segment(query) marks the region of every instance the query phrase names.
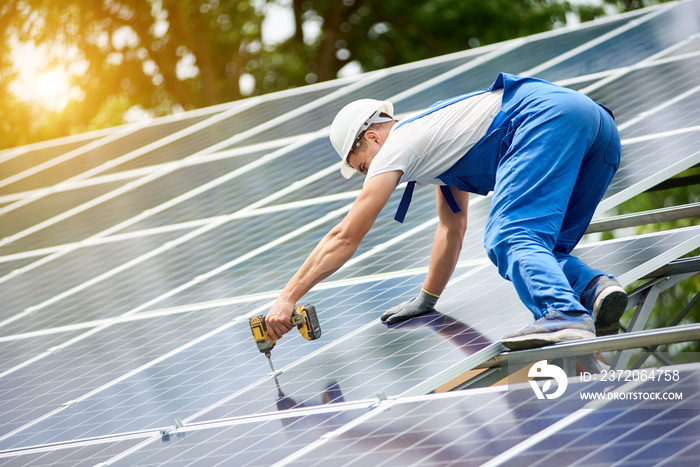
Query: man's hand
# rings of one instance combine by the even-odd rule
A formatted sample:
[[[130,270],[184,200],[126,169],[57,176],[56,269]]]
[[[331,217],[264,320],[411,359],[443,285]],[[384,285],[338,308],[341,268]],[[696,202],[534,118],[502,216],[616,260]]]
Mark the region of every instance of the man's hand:
[[[265,323],[270,337],[275,340],[279,340],[284,334],[288,332],[294,327],[291,321],[291,317],[295,308],[295,303],[278,298],[269,311],[265,319]]]
[[[397,306],[393,307],[384,313],[380,319],[388,325],[398,323],[414,317],[420,316],[435,310],[433,309],[439,297],[429,293],[422,289],[418,297],[409,300]]]
[[[402,171],[391,171],[374,176],[365,182],[360,193],[344,219],[323,238],[284,288],[265,319],[269,335],[276,340],[292,329],[291,317],[295,307],[295,303],[299,300],[319,282],[337,270],[350,259],[371,227],[399,182]]]

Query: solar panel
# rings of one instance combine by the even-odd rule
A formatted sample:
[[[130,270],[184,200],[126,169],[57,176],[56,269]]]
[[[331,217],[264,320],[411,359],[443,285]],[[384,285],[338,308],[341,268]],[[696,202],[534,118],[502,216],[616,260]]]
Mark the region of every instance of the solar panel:
[[[15,180],[27,175],[20,175],[29,170],[36,171],[37,167],[52,160],[61,155],[76,151],[100,138],[100,136],[92,135],[89,136],[81,135],[78,137],[66,138],[61,140],[49,143],[38,144],[31,146],[5,150],[0,154],[0,173],[2,173],[3,179],[0,186],[0,193],[4,194],[13,190],[4,188]],[[112,131],[107,131],[107,135]]]
[[[376,319],[383,310],[413,296],[425,278],[435,225],[434,188],[417,189],[405,224],[391,220],[401,194],[396,191],[354,259],[304,298],[316,305],[323,328],[323,338],[309,343],[292,331],[273,350],[274,366],[282,371],[273,378],[251,339],[247,317],[264,312],[316,242],[347,212],[363,182],[359,176],[347,181],[337,176],[338,161],[328,141],[328,124],[339,108],[356,97],[393,99],[400,113],[416,110],[443,98],[490,85],[498,71],[532,74],[578,89],[614,109],[623,140],[623,162],[599,208],[599,214],[700,162],[695,72],[699,1],[670,4],[443,57],[130,126],[0,152],[0,297],[0,459],[23,465],[135,464],[196,463],[243,465],[340,463],[447,465],[481,464],[492,459],[525,463],[569,461],[641,462],[645,459],[698,462],[698,437],[660,435],[661,431],[697,427],[697,415],[682,404],[654,413],[651,420],[634,425],[640,407],[581,413],[582,402],[567,398],[542,411],[520,408],[510,400],[530,388],[471,389],[442,395],[430,393],[500,352],[499,338],[531,321],[510,284],[500,278],[480,245],[491,198],[473,195],[469,208],[469,228],[455,274],[435,313],[388,328]],[[574,252],[590,264],[615,274],[626,286],[700,246],[700,226],[584,244]],[[601,426],[600,435],[566,424],[570,416],[580,417],[583,427]],[[698,367],[682,368],[690,384],[697,385]],[[184,425],[163,436],[177,417]]]
[[[359,81],[354,85],[352,90],[338,89],[337,96],[322,106],[316,106],[304,114],[303,118],[290,120],[277,125],[268,132],[256,135],[247,140],[246,144],[264,141],[291,135],[307,133],[325,128],[335,115],[346,103],[359,98],[368,98],[385,99],[411,88],[420,85],[428,79],[449,72],[455,68],[467,64],[482,55],[478,49],[445,61],[438,61],[428,69],[423,66],[405,66],[384,72],[376,72]]]
[[[692,2],[682,2],[671,5],[663,5],[658,9],[618,29],[613,40],[606,40],[571,58],[554,67],[547,72],[542,74],[543,78],[554,81],[571,76],[566,73],[566,68],[575,67],[578,74],[586,74],[628,66],[649,58],[680,42],[697,33],[698,27],[697,6]]]
[[[71,151],[62,151],[59,156],[47,160],[42,164],[36,164],[24,171],[16,174],[12,178],[3,180],[0,194],[22,192],[51,186],[94,169],[105,163],[109,163],[118,157],[139,149],[180,130],[187,128],[206,118],[210,115],[196,115],[179,118],[170,118],[152,125],[140,128],[136,125],[131,125],[117,131],[106,137],[94,140],[88,144],[81,144]],[[27,156],[22,156],[20,160],[25,160]],[[57,148],[51,148],[53,152]]]
[[[656,185],[666,179],[696,165],[700,160],[700,154],[695,143],[700,133],[696,131],[690,131],[686,133],[671,135],[660,135],[654,138],[644,138],[636,140],[628,139],[623,144],[625,154],[630,155],[629,159],[622,159],[619,169],[598,209],[599,213],[610,209],[621,202],[630,198]],[[635,165],[634,160],[640,161]]]
[[[128,440],[119,440],[109,443],[87,443],[63,449],[46,449],[34,451],[25,454],[18,459],[13,456],[6,456],[4,460],[8,465],[16,462],[26,466],[62,466],[69,467],[95,465],[108,460],[121,453],[138,445],[141,440],[126,439]]]
[[[700,426],[699,400],[695,388],[699,381],[698,364],[668,368],[672,371],[678,371],[678,381],[669,382],[657,380],[628,384],[635,393],[671,393],[683,395],[679,400],[651,404],[645,400],[631,400],[588,411],[576,422],[566,426],[523,451],[517,453],[518,461],[535,465],[546,465],[554,459],[558,462],[584,465],[595,462],[611,465],[618,463],[628,465],[656,465],[672,463],[691,464],[697,461],[698,444],[697,431]]]
[[[641,134],[652,134],[664,131],[665,121],[657,117],[655,113],[666,108],[681,96],[693,97],[696,86],[691,78],[692,70],[697,68],[699,58],[688,58],[690,59],[650,63],[645,67],[628,71],[603,88],[589,94],[593,98],[601,101],[615,109],[616,120],[621,127],[621,134],[622,138],[636,135],[629,130],[636,129],[638,121],[656,122],[661,128],[648,128],[648,132]],[[692,126],[695,121],[691,119],[676,127]],[[634,121],[635,125],[628,129],[630,120]]]
[[[669,52],[662,55],[665,57],[681,56],[687,54],[696,54],[699,46],[700,46],[700,37],[692,36],[687,39],[683,41],[681,41],[679,45]]]
[[[21,368],[0,379],[0,387],[11,397],[2,408],[0,442],[5,448],[38,444],[51,432],[51,442],[141,430],[167,423],[169,417],[221,419],[275,411],[280,387],[301,406],[311,403],[328,384],[334,383],[345,401],[369,400],[380,391],[395,397],[432,378],[435,387],[443,383],[438,377],[499,338],[503,329],[516,329],[527,320],[509,285],[501,281],[497,287],[487,289],[488,284],[499,283],[492,267],[487,275],[482,267],[462,268],[438,314],[393,327],[389,333],[375,318],[397,295],[413,292],[422,282],[422,274],[315,292],[309,297],[316,305],[326,330],[323,341],[305,342],[299,336],[280,343],[275,352],[275,364],[284,371],[276,381],[264,375],[263,358],[249,342],[250,332],[244,319],[233,325],[230,318],[256,308],[255,304],[195,313],[171,314],[147,320],[148,327],[140,320],[114,324],[93,334],[98,325],[68,347],[26,368]],[[620,264],[620,271],[657,254],[655,249],[672,252],[679,241],[687,250],[700,245],[700,228],[670,234],[659,234],[616,242],[604,242],[583,247],[582,255],[596,267]],[[483,315],[484,305],[501,310],[498,315]],[[88,421],[95,412],[103,415],[95,425]],[[60,405],[77,398],[78,402],[66,408]],[[155,332],[161,339],[150,339]]]
[[[271,413],[256,419],[232,419],[186,426],[179,436],[164,442],[152,440],[142,448],[118,460],[115,465],[191,465],[206,459],[213,463],[226,462],[238,465],[270,465],[280,460],[280,465],[325,465],[331,458],[337,465],[355,465],[368,462],[377,465],[481,465],[492,461],[489,465],[518,464],[548,465],[552,462],[588,465],[594,462],[636,461],[648,465],[671,460],[693,462],[697,448],[696,428],[700,422],[695,391],[700,373],[697,364],[668,368],[678,372],[680,382],[671,384],[650,381],[633,388],[637,393],[678,392],[690,396],[683,400],[659,403],[649,408],[638,402],[614,402],[593,409],[579,394],[614,390],[619,393],[633,390],[627,382],[581,382],[579,378],[569,380],[567,396],[556,400],[544,401],[533,408],[533,391],[528,385],[516,385],[390,400],[368,413],[368,405],[322,403],[323,397],[337,390],[331,386],[311,405],[290,413]],[[279,395],[281,404],[290,403],[290,397]],[[537,436],[540,442],[528,442]]]

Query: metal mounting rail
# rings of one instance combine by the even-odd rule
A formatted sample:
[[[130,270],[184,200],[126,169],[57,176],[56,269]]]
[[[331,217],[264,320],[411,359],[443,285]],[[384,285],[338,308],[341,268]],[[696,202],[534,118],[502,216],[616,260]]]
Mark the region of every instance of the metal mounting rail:
[[[599,219],[592,222],[586,231],[586,233],[602,232],[606,231],[655,223],[672,221],[687,218],[700,216],[700,203],[694,203],[683,205],[670,207],[647,211]]]
[[[692,324],[678,327],[658,329],[607,336],[559,344],[552,346],[526,350],[505,352],[489,359],[475,366],[475,368],[488,368],[501,367],[511,364],[526,363],[550,359],[571,357],[603,352],[625,350],[629,349],[700,340],[700,324]]]
[[[677,275],[679,274],[694,273],[700,272],[700,256],[693,257],[676,259],[668,263],[668,264],[645,276],[641,279],[652,279],[658,277]]]

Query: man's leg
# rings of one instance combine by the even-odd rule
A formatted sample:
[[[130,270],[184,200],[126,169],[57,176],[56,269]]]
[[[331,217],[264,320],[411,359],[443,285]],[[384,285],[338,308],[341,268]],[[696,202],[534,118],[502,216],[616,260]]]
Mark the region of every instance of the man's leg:
[[[595,320],[597,330],[606,329],[616,325],[626,305],[627,297],[619,283],[602,271],[593,269],[570,253],[582,237],[619,164],[621,149],[618,133],[612,117],[600,107],[601,123],[597,138],[585,157],[577,178],[554,250],[555,256],[574,291],[588,311],[592,313]]]
[[[583,160],[596,138],[600,120],[595,104],[586,97],[572,91],[553,89],[551,101],[531,106],[522,117],[519,125],[514,131],[512,140],[498,167],[490,214],[486,226],[484,243],[490,258],[498,268],[501,275],[513,283],[523,302],[538,319],[548,310],[585,312],[553,252],[559,238],[561,229]]]
[[[557,243],[571,197],[584,159],[595,142],[600,124],[600,115],[595,104],[586,97],[574,92],[554,88],[547,101],[530,105],[519,119],[520,125],[514,129],[512,140],[499,165],[491,210],[485,233],[485,245],[490,258],[497,266],[501,275],[512,282],[520,298],[537,319],[550,316],[550,322],[557,321],[550,336],[545,336],[542,342],[523,342],[525,346],[540,345],[561,340],[596,336],[592,331],[592,321],[561,267],[553,251]],[[536,333],[543,329],[539,320],[533,325]],[[565,322],[570,318],[574,318],[570,324]]]
[[[606,274],[602,271],[593,269],[578,258],[567,253],[558,252],[555,249],[554,254],[557,259],[562,270],[572,288],[578,297],[582,295],[587,286],[597,277]]]

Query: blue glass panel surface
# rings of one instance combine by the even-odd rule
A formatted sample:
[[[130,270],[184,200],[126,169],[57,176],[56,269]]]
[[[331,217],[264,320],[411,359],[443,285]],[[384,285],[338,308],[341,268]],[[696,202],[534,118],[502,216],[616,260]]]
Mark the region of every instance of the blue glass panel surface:
[[[637,63],[681,42],[700,31],[700,5],[696,1],[678,3],[658,12],[653,12],[644,16],[628,30],[590,49],[567,60],[543,73],[542,77],[551,81],[560,79],[628,66]],[[576,70],[575,74],[571,74],[572,69]]]
[[[85,138],[78,141],[66,142],[58,142],[45,147],[41,147],[24,151],[19,155],[0,161],[0,172],[3,180],[33,168],[56,157],[86,145],[98,138],[92,138]],[[22,190],[9,184],[0,188],[0,195],[4,195]]]

